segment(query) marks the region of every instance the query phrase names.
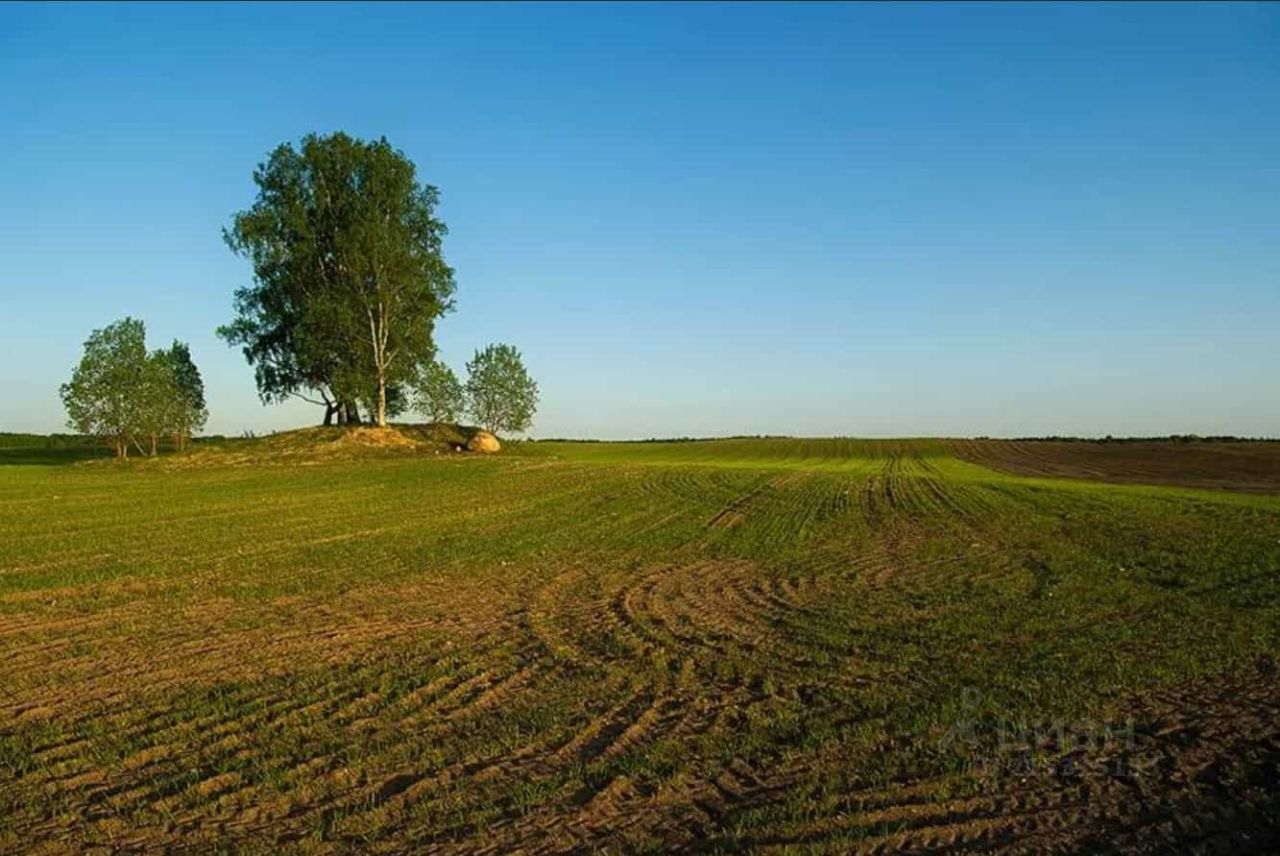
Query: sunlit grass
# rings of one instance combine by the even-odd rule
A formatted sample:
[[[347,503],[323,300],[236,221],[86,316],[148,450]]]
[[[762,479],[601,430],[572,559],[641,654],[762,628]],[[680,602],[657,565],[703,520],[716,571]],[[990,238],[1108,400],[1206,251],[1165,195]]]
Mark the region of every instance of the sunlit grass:
[[[770,835],[795,836],[849,805],[850,792],[928,776],[940,801],[971,787],[966,755],[938,744],[972,689],[983,721],[1085,717],[1182,681],[1237,672],[1280,651],[1280,497],[1007,476],[955,458],[944,441],[742,440],[646,444],[528,443],[496,457],[392,454],[285,464],[27,463],[0,467],[0,846],[44,841],[238,842],[247,849],[373,846],[412,850],[430,841],[577,841],[570,828],[606,830],[621,816],[640,820],[594,842],[643,851],[696,833],[720,835],[724,848]],[[828,845],[884,836],[893,823],[872,816],[829,832]],[[770,796],[733,802],[733,789],[765,788],[773,778],[788,785]]]

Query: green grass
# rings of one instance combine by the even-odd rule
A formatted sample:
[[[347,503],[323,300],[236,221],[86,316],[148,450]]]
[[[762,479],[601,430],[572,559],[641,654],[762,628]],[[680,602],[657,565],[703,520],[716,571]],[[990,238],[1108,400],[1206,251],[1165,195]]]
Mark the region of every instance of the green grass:
[[[640,444],[528,443],[494,457],[373,454],[334,459],[254,454],[251,461],[49,463],[75,456],[5,459],[0,478],[0,845],[216,842],[242,850],[419,849],[429,842],[575,841],[573,829],[598,829],[592,845],[652,851],[702,838],[725,850],[764,840],[834,849],[895,831],[892,819],[830,820],[854,811],[851,795],[915,777],[931,781],[940,801],[975,785],[968,772],[985,749],[939,739],[962,716],[984,725],[1098,718],[1168,686],[1238,673],[1280,653],[1280,497],[1011,477],[955,459],[946,441],[741,440]],[[736,775],[767,796],[735,800],[711,784]]]

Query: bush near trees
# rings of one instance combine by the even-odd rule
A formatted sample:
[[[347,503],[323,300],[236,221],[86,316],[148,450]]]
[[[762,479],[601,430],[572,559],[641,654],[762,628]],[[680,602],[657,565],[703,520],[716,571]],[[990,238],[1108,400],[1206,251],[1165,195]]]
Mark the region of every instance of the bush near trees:
[[[520,433],[530,428],[538,401],[538,387],[524,366],[519,350],[508,344],[492,344],[482,350],[478,350],[466,366],[468,375],[465,388],[469,411],[479,425],[492,433],[507,432]]]
[[[83,355],[69,382],[59,388],[69,418],[68,425],[81,433],[102,438],[110,443],[118,457],[127,458],[130,444],[143,454],[156,454],[161,436],[171,436],[178,449],[203,426],[207,418],[202,379],[186,344],[175,341],[171,348],[147,353],[143,321],[127,317],[93,332],[86,342]]]
[[[307,135],[298,148],[286,143],[276,148],[253,175],[259,192],[251,208],[237,214],[223,237],[233,251],[251,260],[254,285],[235,291],[235,318],[218,332],[230,344],[239,346],[254,369],[261,400],[276,403],[293,395],[325,406],[324,423],[358,421],[361,406],[383,427],[418,366],[434,357],[434,321],[453,307],[454,277],[441,252],[447,228],[435,215],[439,190],[418,180],[414,163],[383,139],[368,143],[340,132],[327,136]]]

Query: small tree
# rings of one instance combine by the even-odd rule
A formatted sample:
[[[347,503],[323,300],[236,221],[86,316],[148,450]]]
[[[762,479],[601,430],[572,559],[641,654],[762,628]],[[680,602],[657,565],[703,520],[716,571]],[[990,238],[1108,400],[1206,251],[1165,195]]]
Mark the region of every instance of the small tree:
[[[516,348],[507,344],[494,344],[476,352],[473,360],[467,363],[468,378],[465,387],[470,411],[482,427],[491,432],[523,432],[531,425],[538,401],[538,387],[528,373]]]
[[[169,349],[156,350],[149,355],[145,386],[140,390],[138,406],[145,429],[144,433],[150,442],[150,453],[155,454],[160,435],[171,435],[175,449],[182,449],[189,438],[202,428],[207,418],[202,378],[190,355],[189,347],[176,339]]]
[[[158,350],[148,355],[139,383],[131,395],[134,410],[135,444],[139,451],[153,456],[157,454],[160,436],[175,432],[179,421],[182,401],[168,351]],[[147,442],[146,447],[142,443],[143,439]]]
[[[160,352],[168,362],[175,382],[177,397],[174,415],[170,427],[176,448],[182,449],[187,441],[204,427],[208,416],[202,377],[190,354],[189,346],[185,343],[175,340],[167,352]]]
[[[420,367],[413,382],[412,388],[414,409],[433,422],[455,422],[465,409],[465,392],[463,386],[453,371],[439,359],[428,362]]]
[[[148,357],[145,346],[145,326],[141,320],[127,317],[93,333],[85,343],[84,353],[69,382],[60,386],[60,393],[69,417],[68,426],[79,432],[109,440],[118,458],[127,458],[129,443],[135,439],[139,426],[138,394],[145,384],[148,371]]]

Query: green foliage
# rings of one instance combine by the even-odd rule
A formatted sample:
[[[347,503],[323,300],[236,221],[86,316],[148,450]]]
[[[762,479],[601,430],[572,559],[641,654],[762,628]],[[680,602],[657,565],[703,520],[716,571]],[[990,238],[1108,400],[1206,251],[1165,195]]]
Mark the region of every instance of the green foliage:
[[[203,381],[198,368],[193,362],[188,345],[175,339],[168,352],[161,352],[169,363],[177,389],[179,401],[179,408],[173,429],[175,433],[188,438],[197,433],[204,427],[208,414],[204,393]]]
[[[255,285],[235,291],[235,319],[218,331],[230,344],[239,345],[254,368],[260,396],[266,401],[278,401],[292,395],[318,394],[329,410],[360,402],[384,425],[388,412],[388,389],[410,381],[416,366],[434,356],[434,320],[453,307],[454,275],[441,256],[446,226],[435,217],[438,189],[418,182],[413,162],[383,139],[368,143],[339,132],[328,136],[307,135],[297,150],[290,144],[280,145],[254,173],[259,195],[251,208],[238,214],[224,236],[229,246],[252,262]]]
[[[492,432],[523,432],[529,428],[537,407],[539,394],[537,384],[530,376],[517,349],[507,344],[493,344],[476,352],[472,360],[467,363],[466,395],[469,410],[483,428]]]
[[[144,381],[138,393],[138,421],[140,433],[149,439],[151,453],[154,454],[160,436],[172,436],[180,449],[189,438],[203,427],[208,415],[204,400],[203,382],[198,369],[191,360],[189,348],[186,344],[175,340],[171,348],[153,351],[148,358]]]
[[[171,432],[179,420],[179,414],[183,407],[183,398],[167,351],[155,351],[148,355],[140,383],[133,395],[136,433],[147,440],[149,452],[155,455],[160,436]]]
[[[86,446],[86,437],[79,434],[38,434],[15,432],[0,432],[0,449],[51,449],[82,448]]]
[[[69,417],[68,424],[79,432],[109,440],[119,457],[127,457],[130,444],[155,455],[160,435],[173,435],[180,444],[201,428],[207,417],[201,377],[186,344],[176,341],[170,349],[146,353],[144,322],[127,317],[91,334],[85,345],[85,351],[70,380],[59,389]]]
[[[463,412],[466,404],[464,387],[450,367],[437,359],[421,365],[412,383],[413,408],[433,423],[444,423],[455,422]]]
[[[148,381],[149,369],[145,341],[145,326],[141,320],[126,317],[92,333],[85,343],[84,353],[69,382],[60,386],[60,394],[68,414],[68,426],[80,432],[108,439],[121,457],[127,456],[128,444],[139,429],[139,398]]]

